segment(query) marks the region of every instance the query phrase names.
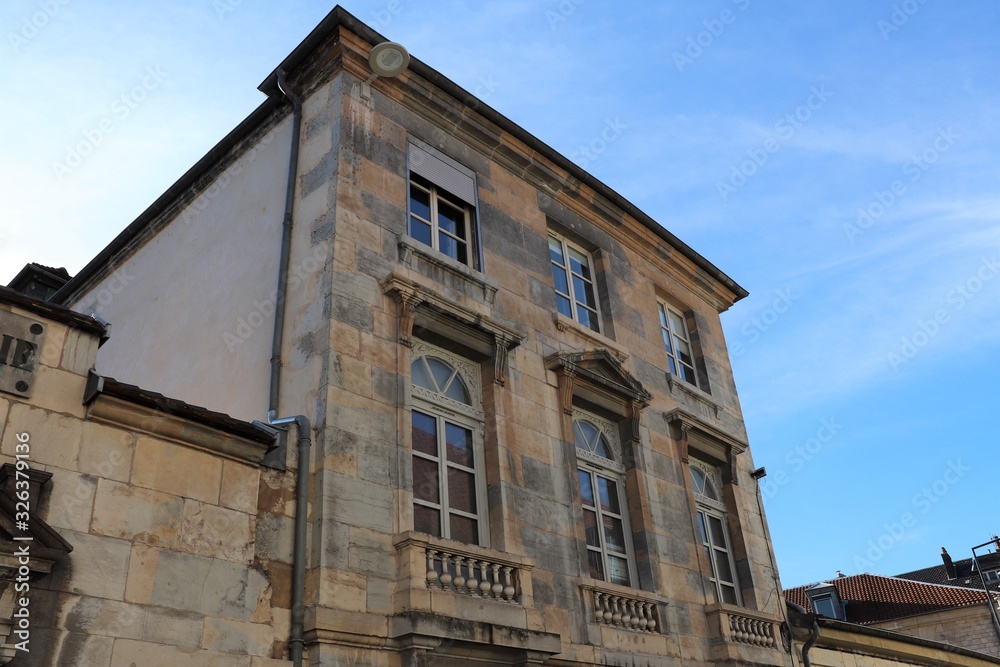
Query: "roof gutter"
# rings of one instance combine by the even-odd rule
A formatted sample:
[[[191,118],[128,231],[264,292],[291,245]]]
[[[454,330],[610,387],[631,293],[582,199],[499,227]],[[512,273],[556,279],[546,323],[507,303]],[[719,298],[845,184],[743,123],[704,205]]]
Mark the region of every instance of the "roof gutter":
[[[295,187],[297,176],[302,115],[302,101],[290,92],[283,71],[278,71],[277,82],[280,93],[290,101],[293,107],[291,140],[282,231],[270,372],[268,423],[275,426],[287,426],[295,423],[298,436],[298,447],[295,507],[289,655],[294,667],[303,667],[304,615],[307,520],[312,425],[305,415],[297,415],[281,418],[277,417],[280,400],[281,357],[287,297],[288,273],[291,250]],[[284,470],[285,448],[277,449],[279,467]]]

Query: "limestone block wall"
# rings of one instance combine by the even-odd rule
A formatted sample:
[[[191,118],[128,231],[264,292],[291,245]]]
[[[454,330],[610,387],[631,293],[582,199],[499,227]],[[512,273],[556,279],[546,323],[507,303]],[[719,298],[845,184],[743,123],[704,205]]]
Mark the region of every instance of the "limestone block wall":
[[[984,605],[974,606],[928,614],[878,624],[879,627],[926,639],[944,642],[1000,658],[1000,641],[988,610]]]
[[[263,472],[258,466],[193,447],[183,441],[155,436],[157,415],[150,415],[146,431],[93,420],[83,402],[86,375],[97,353],[97,336],[50,320],[40,356],[33,395],[27,399],[0,393],[0,463],[13,462],[18,434],[29,434],[31,468],[52,474],[38,498],[32,498],[32,521],[43,520],[73,546],[72,552],[48,575],[30,583],[30,653],[18,655],[11,665],[85,665],[89,667],[172,666],[275,667],[290,663],[270,658],[283,653],[288,636],[291,541],[287,516],[291,505],[285,473]],[[39,315],[19,311],[39,321]]]
[[[361,97],[359,79],[343,72],[317,88],[306,104],[335,104],[318,139],[304,138],[303,152],[319,154],[310,144],[334,135],[337,167],[305,174],[298,197],[334,202],[329,365],[324,389],[327,417],[316,461],[317,504],[313,508],[311,599],[342,627],[380,633],[392,611],[398,573],[387,558],[399,533],[412,529],[412,487],[409,446],[409,349],[400,343],[400,304],[380,287],[392,275],[415,283],[465,310],[523,330],[527,336],[510,354],[506,384],[496,385],[491,358],[478,358],[482,368],[491,548],[537,560],[531,575],[536,612],[528,616],[529,629],[563,636],[561,659],[592,663],[622,660],[635,653],[660,656],[649,665],[681,658],[694,664],[705,659],[712,638],[703,608],[711,599],[695,529],[688,471],[663,414],[681,406],[735,440],[746,436],[719,317],[722,301],[699,270],[628,215],[608,220],[607,207],[594,192],[544,184],[491,157],[497,144],[523,157],[533,151],[484,123],[473,138],[453,122],[462,115],[460,108],[418,112],[407,91],[392,84],[376,86],[372,101]],[[624,367],[654,395],[644,413],[628,481],[631,518],[641,587],[670,601],[663,611],[671,640],[623,638],[594,642],[580,585],[585,577],[573,449],[564,437],[557,376],[545,364],[554,353],[599,348],[622,355]],[[404,256],[400,246],[407,233],[407,143],[424,141],[476,173],[485,280],[497,282],[495,302],[489,303],[479,282],[456,278],[456,271]],[[776,597],[767,537],[756,504],[752,456],[747,452],[737,456],[729,522],[746,605],[753,609]],[[601,335],[557,319],[546,237],[551,229],[593,246],[605,326]],[[657,310],[659,298],[690,314],[704,366],[705,390],[673,388],[668,379]],[[390,658],[372,649],[362,659],[377,665]],[[528,160],[539,172],[553,165]]]

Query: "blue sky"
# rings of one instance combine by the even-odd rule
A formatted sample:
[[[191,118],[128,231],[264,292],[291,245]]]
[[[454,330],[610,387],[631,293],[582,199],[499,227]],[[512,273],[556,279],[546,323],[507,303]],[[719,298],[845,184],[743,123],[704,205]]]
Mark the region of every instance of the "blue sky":
[[[1000,5],[983,0],[947,4],[940,0],[804,2],[736,0],[607,3],[590,0],[478,3],[349,0],[349,11],[595,174],[720,267],[752,293],[722,316],[756,463],[769,469],[762,486],[783,583],[789,586],[865,571],[890,575],[938,563],[941,545],[960,558],[1000,528],[996,515],[996,373],[1000,359],[1000,86],[998,79]],[[87,3],[70,0],[15,1],[3,4],[0,85],[6,93],[4,149],[0,155],[0,283],[6,283],[27,260],[78,270],[264,98],[255,87],[333,6],[325,3],[222,0]]]

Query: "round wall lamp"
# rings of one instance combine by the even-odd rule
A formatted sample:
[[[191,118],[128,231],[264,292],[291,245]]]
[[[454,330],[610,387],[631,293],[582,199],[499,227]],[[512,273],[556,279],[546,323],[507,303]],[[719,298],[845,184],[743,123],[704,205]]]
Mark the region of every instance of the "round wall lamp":
[[[400,44],[393,42],[384,42],[374,46],[369,55],[369,64],[373,73],[367,80],[362,83],[361,97],[370,103],[372,99],[370,84],[378,77],[396,77],[403,73],[408,66],[410,58],[406,49]]]
[[[370,52],[369,59],[370,66],[375,75],[386,77],[395,77],[405,71],[409,63],[409,55],[406,49],[400,44],[392,42],[384,42],[375,46]]]

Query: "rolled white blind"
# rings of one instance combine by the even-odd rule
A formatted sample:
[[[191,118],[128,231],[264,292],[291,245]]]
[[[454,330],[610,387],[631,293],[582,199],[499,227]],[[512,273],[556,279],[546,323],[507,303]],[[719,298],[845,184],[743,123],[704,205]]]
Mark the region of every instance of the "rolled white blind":
[[[409,167],[411,171],[427,179],[439,187],[473,206],[476,206],[476,198],[475,179],[471,176],[462,172],[430,153],[412,144],[409,144]]]

